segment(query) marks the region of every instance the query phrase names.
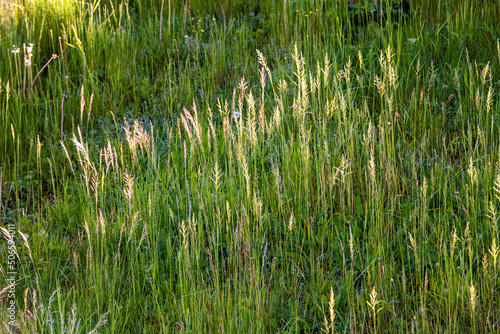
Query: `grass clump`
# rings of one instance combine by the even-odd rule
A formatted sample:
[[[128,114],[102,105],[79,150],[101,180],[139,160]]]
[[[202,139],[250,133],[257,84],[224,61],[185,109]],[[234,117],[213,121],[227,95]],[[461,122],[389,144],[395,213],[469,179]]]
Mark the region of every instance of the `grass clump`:
[[[15,20],[1,26],[0,39],[0,134],[0,216],[2,221],[1,310],[4,328],[13,332],[108,333],[121,332],[340,333],[363,332],[499,332],[499,253],[500,150],[497,95],[500,60],[498,5],[469,2],[410,2],[411,15],[403,21],[388,10],[383,23],[373,19],[355,28],[347,3],[252,1],[257,8],[247,13],[244,0],[224,10],[214,2],[202,8],[198,2],[132,1],[72,2],[45,1],[15,3]],[[373,10],[371,2],[358,3],[359,10]]]

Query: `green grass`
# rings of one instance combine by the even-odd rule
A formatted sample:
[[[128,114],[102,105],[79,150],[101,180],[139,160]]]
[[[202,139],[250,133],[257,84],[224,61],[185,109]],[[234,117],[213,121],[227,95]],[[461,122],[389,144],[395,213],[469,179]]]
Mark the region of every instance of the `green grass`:
[[[499,224],[500,184],[500,38],[498,1],[411,1],[411,19],[404,22],[389,15],[386,23],[354,27],[346,1],[178,1],[108,0],[94,1],[18,0],[2,3],[0,27],[0,215],[2,222],[0,301],[1,331],[17,333],[321,333],[500,333],[500,237]],[[11,301],[15,306],[16,324],[8,325]],[[358,8],[372,10],[373,1],[357,1]]]

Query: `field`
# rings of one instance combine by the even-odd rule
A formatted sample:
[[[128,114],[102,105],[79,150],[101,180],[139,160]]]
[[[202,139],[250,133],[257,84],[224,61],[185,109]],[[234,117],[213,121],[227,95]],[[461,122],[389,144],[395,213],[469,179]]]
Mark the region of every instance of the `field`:
[[[399,1],[285,0],[0,0],[0,333],[500,333],[500,0]]]

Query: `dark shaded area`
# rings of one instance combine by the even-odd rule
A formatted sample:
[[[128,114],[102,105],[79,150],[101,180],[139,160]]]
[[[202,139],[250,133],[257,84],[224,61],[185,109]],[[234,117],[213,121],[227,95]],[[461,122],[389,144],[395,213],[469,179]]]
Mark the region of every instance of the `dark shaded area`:
[[[371,22],[375,22],[385,26],[385,25],[389,19],[393,22],[399,22],[406,23],[411,17],[411,4],[406,0],[399,3],[395,3],[388,6],[383,2],[369,9],[360,7],[355,4],[349,4],[348,7],[349,20],[351,21],[351,25],[357,30],[358,28],[366,25]]]

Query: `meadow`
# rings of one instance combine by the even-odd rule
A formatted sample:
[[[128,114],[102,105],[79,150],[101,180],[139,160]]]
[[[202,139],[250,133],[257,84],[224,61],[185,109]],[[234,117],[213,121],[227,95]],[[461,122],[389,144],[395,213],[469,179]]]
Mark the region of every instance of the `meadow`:
[[[259,0],[4,0],[0,1],[0,333],[500,333],[500,101],[500,4],[499,0],[396,1]]]

